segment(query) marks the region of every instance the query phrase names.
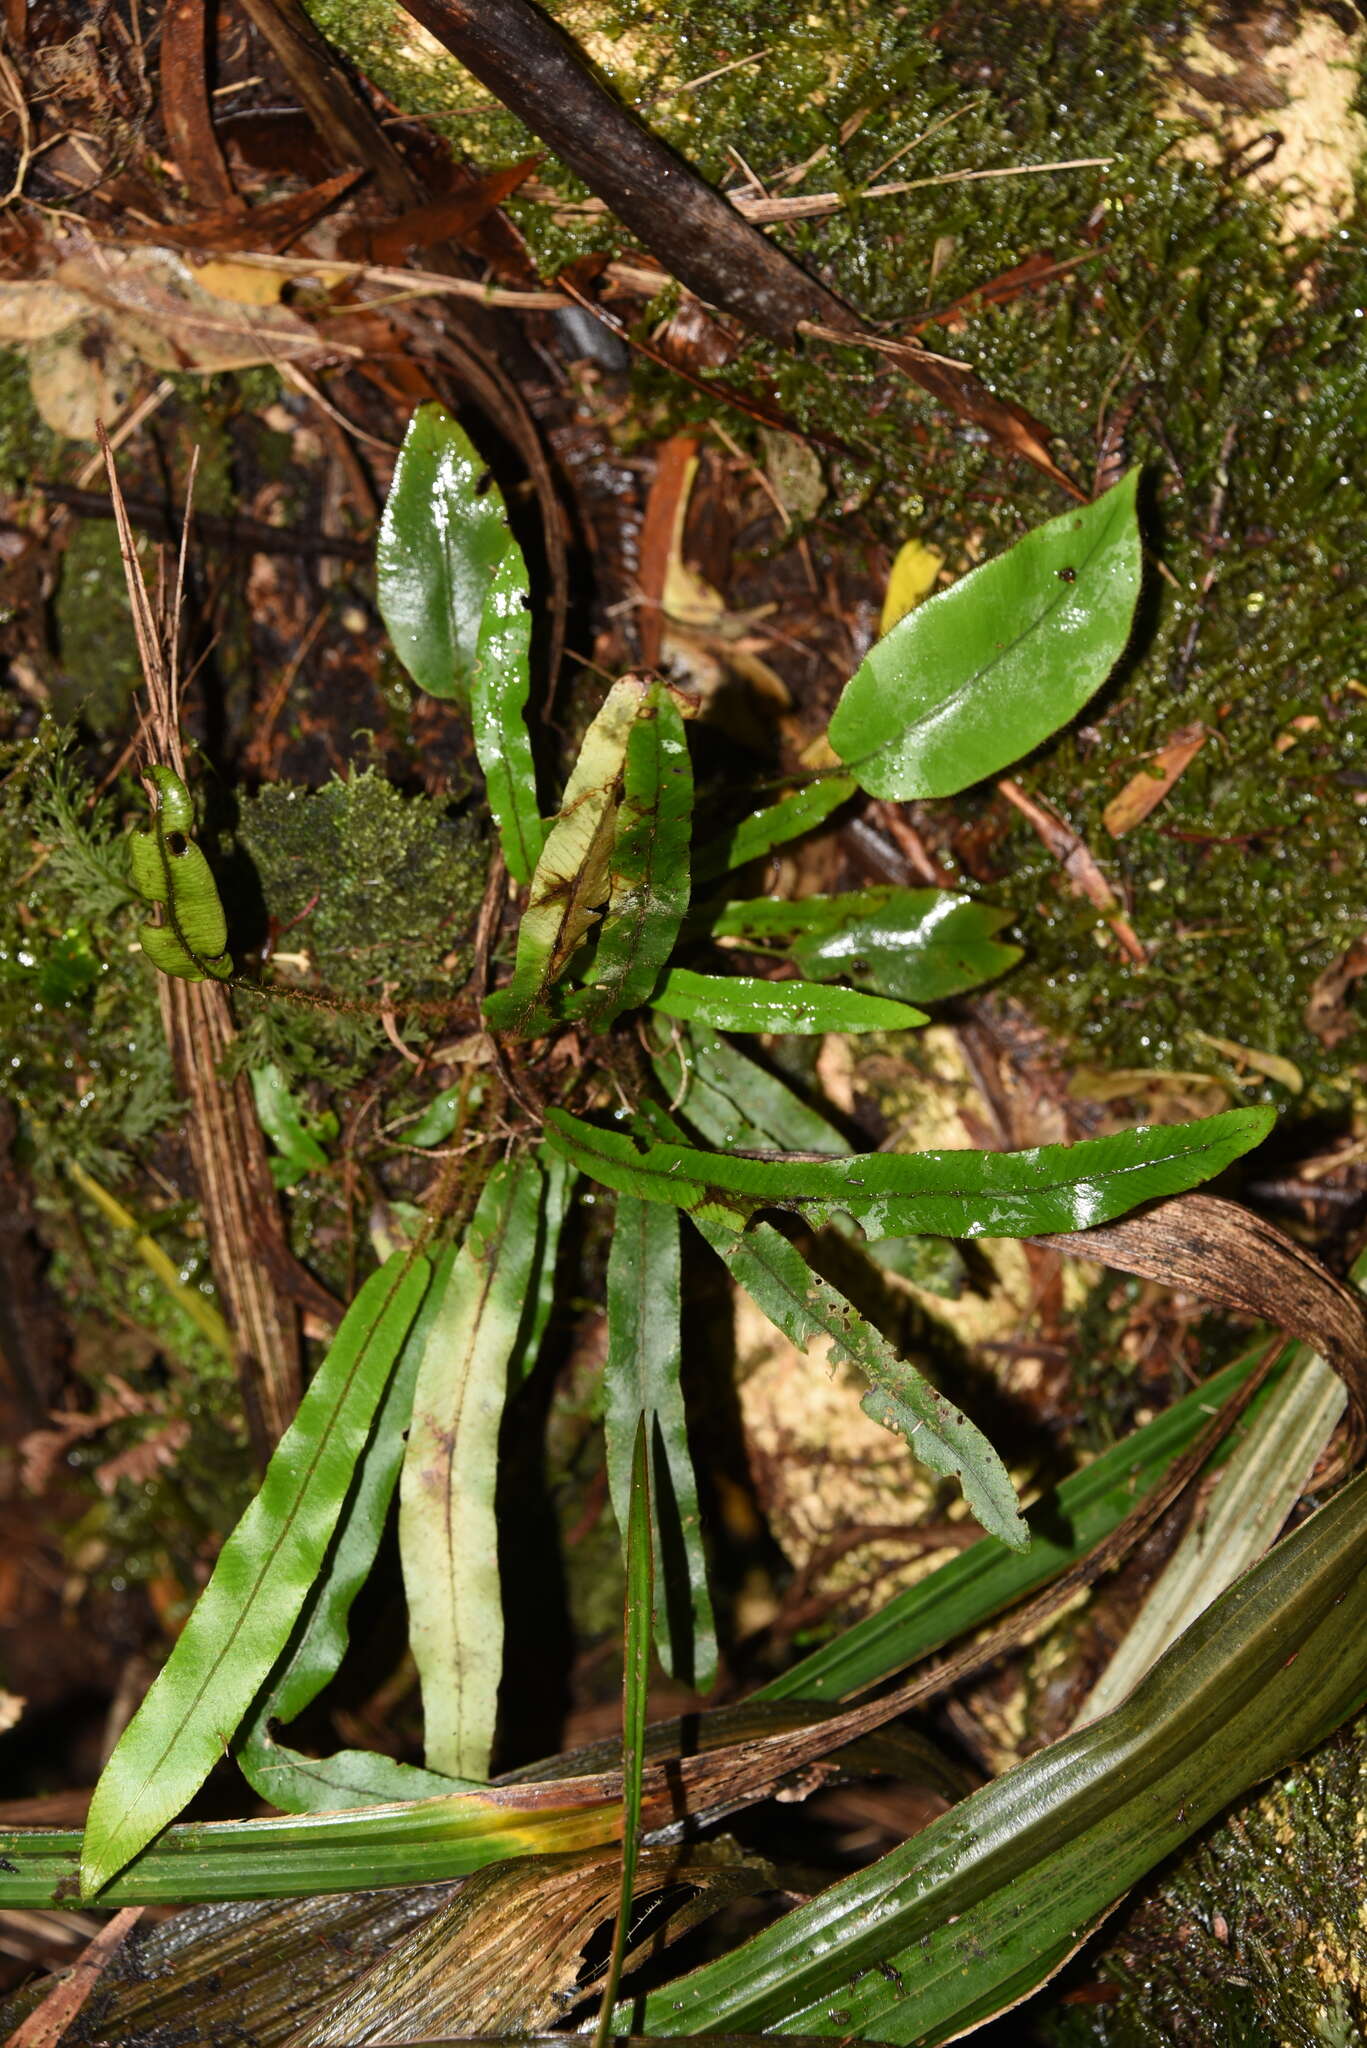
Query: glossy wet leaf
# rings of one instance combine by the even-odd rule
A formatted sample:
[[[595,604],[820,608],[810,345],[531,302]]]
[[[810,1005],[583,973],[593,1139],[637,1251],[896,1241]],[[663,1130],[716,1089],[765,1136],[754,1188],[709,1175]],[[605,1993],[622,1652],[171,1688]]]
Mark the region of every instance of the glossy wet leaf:
[[[509,875],[519,885],[529,882],[544,842],[545,830],[538,810],[535,771],[525,713],[530,681],[531,614],[526,566],[519,547],[509,534],[504,553],[494,573],[485,602],[470,687],[471,718],[475,747]]]
[[[1021,958],[1021,949],[994,938],[1012,915],[947,890],[874,887],[844,895],[804,897],[791,903],[769,898],[727,904],[711,922],[712,937],[734,937],[757,950],[785,953],[807,979],[821,981],[841,977],[878,993],[920,1003],[941,1000],[997,977]]]
[[[1137,469],[1092,504],[1067,511],[920,605],[875,644],[845,688],[829,727],[830,743],[862,787],[876,796],[903,800],[949,796],[1019,760],[1071,719],[1105,681],[1127,644],[1139,591],[1142,562],[1135,506]]]
[[[427,1765],[444,1775],[479,1781],[487,1779],[502,1665],[503,1622],[494,1508],[498,1438],[513,1357],[532,1282],[541,1180],[536,1162],[525,1153],[494,1167],[459,1252],[424,1346],[413,1397],[412,1419],[400,1479],[399,1536],[412,1649],[422,1684]]]
[[[429,1278],[426,1260],[398,1253],[364,1284],[341,1324],[290,1426],[273,1454],[260,1490],[223,1546],[210,1580],[150,1691],[120,1739],[97,1785],[88,1818],[81,1863],[81,1894],[92,1897],[184,1806],[231,1743],[244,1714],[282,1650],[322,1565],[378,1403]]]
[[[226,951],[227,933],[226,917],[213,874],[203,853],[190,836],[194,825],[192,802],[183,780],[168,766],[155,764],[146,771],[155,791],[151,832],[133,831],[128,840],[129,877],[135,890],[146,901],[161,906],[164,922],[139,927],[139,939],[145,954],[160,971],[184,980],[227,979],[234,967]]]
[[[1030,1542],[1009,1475],[989,1441],[954,1404],[936,1391],[830,1284],[815,1274],[793,1245],[765,1222],[738,1234],[713,1221],[695,1218],[707,1239],[725,1261],[733,1278],[792,1343],[804,1353],[815,1339],[828,1341],[832,1364],[849,1363],[873,1384],[860,1405],[873,1419],[902,1435],[916,1458],[935,1473],[958,1481],[970,1511],[987,1531],[1018,1551]]]
[[[615,683],[584,738],[558,814],[551,825],[533,875],[519,928],[513,973],[508,985],[486,998],[485,1015],[492,1028],[513,1035],[532,1036],[551,1028],[558,1013],[552,1006],[554,987],[594,923],[609,894],[611,857],[629,738],[649,687],[635,677]]]
[[[722,1150],[738,1147],[818,1152],[838,1156],[848,1154],[852,1148],[830,1122],[777,1077],[704,1025],[659,1024],[652,1038],[652,1066],[669,1102],[707,1144]]]
[[[693,873],[695,882],[711,881],[816,827],[855,792],[858,786],[854,776],[832,775],[816,780],[789,796],[756,810],[727,832],[711,835],[694,848]]]
[[[604,1417],[610,1495],[625,1548],[633,1496],[633,1465],[639,1425],[645,1426],[651,1481],[655,1642],[665,1671],[698,1690],[710,1690],[716,1676],[716,1648],[696,1480],[691,1457],[681,1383],[681,1267],[678,1217],[671,1208],[625,1196],[618,1198],[607,1276],[607,1354],[603,1379]]]
[[[272,1062],[249,1070],[249,1079],[258,1120],[277,1151],[270,1164],[275,1185],[283,1190],[294,1186],[309,1174],[327,1169],[328,1155],[304,1121],[304,1116],[279,1066]]]
[[[673,950],[689,900],[689,840],[692,814],[693,782],[684,722],[676,699],[663,683],[649,685],[627,739],[621,800],[609,863],[610,896],[585,989],[572,996],[565,1005],[568,1017],[601,1032],[622,1012],[646,1002]]]
[[[398,657],[417,685],[435,697],[468,703],[486,609],[497,572],[508,552],[509,534],[503,502],[480,455],[451,416],[438,404],[423,404],[412,416],[398,459],[377,542],[377,596],[380,612]]]
[[[716,1030],[790,1033],[810,1036],[832,1032],[885,1031],[918,1027],[928,1021],[925,1013],[911,1006],[854,990],[800,981],[771,981],[735,976],[712,976],[678,968],[666,972],[652,996],[653,1007],[666,1017],[698,1021]]]
[[[1367,1698],[1367,1477],[1359,1477],[1264,1558],[1185,1632],[1119,1709],[1024,1762],[960,1803],[898,1849],[796,1909],[728,1955],[650,1994],[633,2023],[679,2036],[730,2027],[837,2035],[900,2044],[939,2044],[1006,2008],[1049,1975],[1125,1891],[1239,1795],[1322,1739]]]
[[[1271,1109],[1241,1108],[1192,1123],[1144,1127],[1076,1144],[1006,1154],[971,1151],[861,1154],[833,1160],[798,1157],[751,1158],[660,1142],[641,1149],[627,1133],[599,1128],[554,1107],[547,1112],[547,1138],[591,1178],[619,1191],[736,1221],[764,1207],[793,1209],[817,1224],[840,1212],[851,1216],[873,1237],[928,1233],[948,1236],[1027,1235],[1059,1229],[1084,1229],[1123,1214],[1138,1203],[1190,1188],[1212,1177],[1263,1140],[1276,1118]],[[1075,1219],[1065,1226],[1044,1220],[1061,1214]]]
[[[348,1494],[343,1515],[321,1572],[310,1591],[289,1646],[267,1682],[239,1739],[235,1754],[245,1777],[262,1798],[289,1812],[325,1811],[408,1798],[423,1798],[462,1789],[460,1782],[398,1763],[386,1756],[351,1749],[320,1758],[308,1757],[278,1742],[273,1724],[289,1724],[313,1701],[339,1669],[348,1644],[350,1610],[374,1564],[402,1463],[417,1373],[457,1255],[450,1246],[433,1263],[431,1280],[386,1387]]]

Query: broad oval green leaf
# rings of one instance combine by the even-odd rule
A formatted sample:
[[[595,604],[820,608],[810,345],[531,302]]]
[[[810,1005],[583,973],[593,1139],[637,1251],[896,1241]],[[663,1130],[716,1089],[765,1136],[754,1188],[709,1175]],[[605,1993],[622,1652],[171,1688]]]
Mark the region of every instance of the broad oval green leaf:
[[[768,898],[728,903],[714,918],[709,931],[712,938],[733,937],[764,952],[773,948],[789,956],[807,978],[819,981],[842,977],[879,993],[918,1003],[945,999],[997,977],[1021,958],[1021,948],[1000,942],[994,937],[1012,915],[951,891],[881,886],[835,896],[807,896],[792,903]]]
[[[490,591],[510,544],[504,507],[485,462],[453,418],[439,405],[430,402],[415,410],[403,442],[380,527],[377,548],[377,595],[380,612],[397,654],[417,685],[435,697],[467,703]]]
[[[619,1196],[607,1273],[607,1355],[603,1376],[605,1434],[610,1495],[625,1550],[634,1492],[633,1463],[639,1426],[644,1423],[649,1461],[655,1641],[665,1672],[702,1692],[715,1683],[717,1656],[696,1479],[690,1452],[681,1383],[681,1266],[678,1217],[670,1208]]]
[[[974,1151],[862,1154],[833,1159],[782,1156],[755,1158],[659,1142],[641,1150],[627,1132],[601,1129],[556,1107],[547,1111],[547,1139],[590,1177],[615,1190],[732,1220],[766,1207],[795,1210],[819,1224],[838,1212],[854,1217],[872,1237],[928,1233],[954,1237],[989,1235],[1027,1236],[1063,1228],[1081,1230],[1125,1213],[1137,1204],[1196,1187],[1261,1142],[1275,1122],[1274,1110],[1249,1107],[1190,1123],[1135,1128],[1077,1144],[1004,1154]],[[1040,1220],[1060,1215],[1078,1219],[1064,1226]]]
[[[876,796],[902,800],[948,796],[1010,765],[1074,717],[1109,675],[1128,640],[1140,587],[1142,558],[1135,508],[1137,469],[1092,504],[1062,514],[914,609],[871,649],[842,694],[829,728],[830,743],[863,788]]]
[[[674,969],[665,974],[652,996],[653,1007],[665,1016],[702,1022],[716,1030],[814,1035],[830,1032],[886,1031],[918,1027],[929,1021],[923,1012],[907,1004],[853,990],[815,983],[704,975],[685,969]]]
[[[1367,1477],[1359,1477],[1264,1558],[1184,1633],[1122,1706],[978,1790],[889,1855],[798,1908],[730,1954],[650,1994],[630,2020],[647,2032],[704,2033],[725,2028],[832,2035],[935,2048],[1017,2001],[1055,1970],[1096,1922],[1130,1887],[1237,1796],[1320,1740],[1367,1698]]]
[[[482,1782],[487,1780],[502,1666],[503,1622],[494,1503],[499,1432],[513,1356],[535,1270],[541,1178],[537,1163],[526,1153],[494,1167],[463,1242],[424,1345],[413,1398],[412,1420],[400,1480],[399,1536],[412,1649],[422,1683],[427,1764],[445,1776]]]
[[[282,1650],[323,1563],[378,1403],[429,1278],[426,1260],[398,1252],[361,1287],[271,1461],[260,1489],[221,1550],[212,1576],[168,1660],[121,1738],[96,1788],[85,1830],[81,1867],[81,1896],[92,1897],[185,1805],[229,1746],[244,1714]]]

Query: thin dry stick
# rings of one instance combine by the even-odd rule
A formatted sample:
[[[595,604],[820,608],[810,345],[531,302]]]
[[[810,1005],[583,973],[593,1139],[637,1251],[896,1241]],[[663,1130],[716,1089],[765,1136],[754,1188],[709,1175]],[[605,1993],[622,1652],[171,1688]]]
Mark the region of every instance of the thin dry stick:
[[[87,2002],[112,1955],[121,1945],[145,1910],[141,1905],[123,1908],[98,1930],[72,1968],[63,1972],[39,2005],[35,2007],[7,2039],[4,2048],[55,2048]]]
[[[238,1348],[238,1379],[254,1446],[263,1461],[294,1416],[302,1385],[300,1344],[295,1309],[278,1297],[268,1274],[289,1258],[263,1136],[244,1075],[223,1082],[220,1065],[236,1039],[227,991],[216,981],[191,982],[159,974],[158,985],[164,1027],[182,1091],[188,1103],[187,1134],[213,1263]],[[184,758],[179,731],[179,627],[155,615],[146,590],[108,439],[101,427],[117,529],[148,700],[143,730],[145,757],[162,760],[183,775]],[[186,555],[183,534],[176,589],[168,609],[178,618],[183,590]]]

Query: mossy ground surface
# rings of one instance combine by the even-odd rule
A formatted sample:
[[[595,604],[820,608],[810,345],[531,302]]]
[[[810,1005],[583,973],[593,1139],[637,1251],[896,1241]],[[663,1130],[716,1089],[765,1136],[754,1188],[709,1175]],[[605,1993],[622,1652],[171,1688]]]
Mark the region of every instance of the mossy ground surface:
[[[1342,1110],[1342,1077],[1367,1050],[1361,1029],[1330,1055],[1304,1022],[1310,985],[1359,933],[1367,884],[1362,649],[1367,603],[1355,565],[1365,533],[1367,241],[1362,204],[1322,241],[1286,241],[1277,201],[1255,189],[1241,160],[1212,168],[1183,148],[1190,124],[1165,118],[1181,38],[1230,11],[1119,0],[1097,10],[1068,6],[815,4],[793,13],[698,0],[664,11],[638,0],[567,0],[555,9],[623,97],[713,180],[744,188],[737,150],[769,190],[848,194],[835,216],[772,231],[875,324],[920,321],[926,343],[965,358],[1053,430],[1059,461],[1089,484],[1103,443],[1115,459],[1143,464],[1152,571],[1131,655],[1082,726],[1029,764],[1025,780],[1088,840],[1127,899],[1150,964],[1127,967],[1092,907],[1074,896],[1023,819],[985,795],[962,857],[967,874],[1019,910],[1029,958],[1014,988],[1087,1062],[1233,1073],[1190,1035],[1193,1027],[1294,1061],[1319,1108]],[[794,420],[845,441],[848,455],[825,458],[831,491],[817,525],[894,543],[918,533],[958,572],[1060,507],[1052,486],[925,405],[912,390],[853,350],[786,359],[754,344],[719,375],[768,389]],[[391,36],[374,6],[313,0],[315,18],[403,105],[440,108],[448,139],[486,167],[531,145],[446,54],[410,29]],[[1199,719],[1214,735],[1156,814],[1118,844],[1101,827],[1104,806],[1174,730]],[[513,201],[543,276],[574,254],[618,246],[609,220]],[[641,433],[706,422],[716,405],[642,362],[629,415]],[[1107,167],[939,183],[900,198],[860,199],[881,178],[943,179],[1080,158],[1107,157]],[[1063,272],[990,305],[969,296],[1016,266],[1047,259]],[[548,159],[537,175],[571,202],[583,191]],[[753,424],[732,412],[727,429],[761,455]],[[784,175],[822,152],[799,181]]]

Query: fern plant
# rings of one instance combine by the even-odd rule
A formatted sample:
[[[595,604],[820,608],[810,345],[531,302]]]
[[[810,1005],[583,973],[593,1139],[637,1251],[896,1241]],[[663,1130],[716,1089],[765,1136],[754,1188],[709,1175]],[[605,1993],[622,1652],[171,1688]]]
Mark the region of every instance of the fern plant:
[[[428,405],[411,422],[384,517],[379,552],[380,603],[396,650],[421,688],[467,707],[506,874],[521,908],[506,972],[482,1001],[487,1073],[502,1095],[498,1136],[467,1148],[422,1226],[361,1288],[179,1642],[100,1779],[84,1837],[82,1894],[100,1896],[178,1812],[226,1748],[256,1790],[287,1814],[466,1796],[476,1835],[491,1824],[486,1796],[503,1648],[494,1505],[498,1432],[507,1390],[534,1367],[552,1305],[559,1238],[578,1190],[610,1190],[616,1204],[607,1279],[606,1437],[610,1491],[624,1542],[634,1502],[650,1501],[655,1645],[664,1667],[707,1690],[717,1669],[705,1549],[681,1390],[681,1227],[697,1231],[774,1325],[802,1349],[819,1339],[868,1381],[862,1405],[935,1473],[956,1483],[987,1535],[1019,1554],[1031,1540],[1001,1452],[855,1309],[808,1256],[813,1234],[830,1225],[880,1258],[909,1237],[965,1238],[1082,1230],[1213,1176],[1265,1136],[1271,1113],[1257,1108],[1025,1153],[856,1151],[828,1116],[743,1049],[747,1034],[914,1031],[932,1004],[998,976],[1018,955],[998,938],[1003,915],[952,891],[876,888],[785,903],[736,889],[747,864],[813,827],[861,789],[891,799],[948,795],[1001,769],[1066,722],[1109,675],[1128,638],[1142,570],[1132,474],[1092,505],[1066,513],[913,612],[876,645],[845,688],[828,733],[837,765],[734,822],[695,808],[688,696],[652,675],[628,675],[608,688],[551,816],[542,816],[527,718],[531,621],[526,567],[483,463],[454,420]],[[279,1736],[334,1674],[396,1490],[402,1563],[427,1733],[425,1769],[361,1751],[306,1758]],[[161,913],[142,943],[162,973],[239,983],[185,784],[159,764],[151,829],[132,838],[134,885]],[[774,976],[727,973],[727,941],[774,964]],[[545,1043],[574,1035],[572,1059]]]

